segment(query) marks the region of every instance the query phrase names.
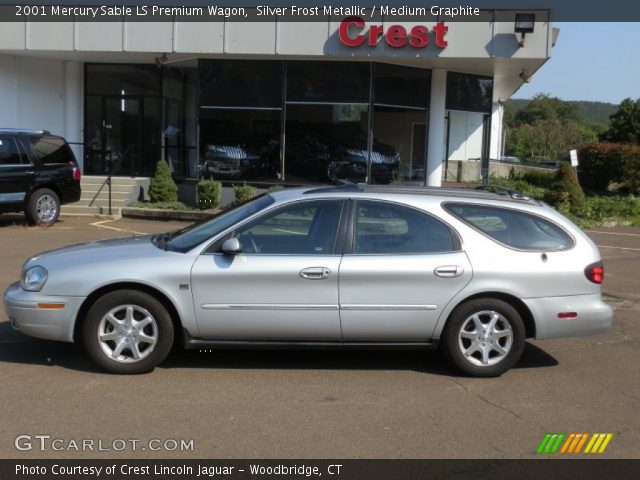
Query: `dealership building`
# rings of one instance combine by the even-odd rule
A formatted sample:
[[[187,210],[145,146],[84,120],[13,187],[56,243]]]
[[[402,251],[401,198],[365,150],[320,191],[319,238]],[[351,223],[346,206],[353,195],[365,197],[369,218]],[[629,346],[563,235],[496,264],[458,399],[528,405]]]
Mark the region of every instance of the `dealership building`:
[[[405,18],[386,16],[330,15],[295,21],[295,17],[267,17],[245,22],[232,19],[209,21],[178,16],[160,21],[130,21],[126,18],[91,21],[70,17],[64,21],[4,21],[0,30],[0,127],[46,129],[71,141],[85,175],[150,176],[160,158],[168,161],[177,180],[209,177],[228,182],[246,181],[257,185],[319,183],[344,179],[371,183],[410,182],[438,185],[445,179],[461,179],[462,170],[479,180],[490,160],[501,157],[504,139],[502,128],[503,103],[549,59],[557,32],[551,25],[549,10],[513,11],[482,10],[478,18],[463,20],[433,15]]]

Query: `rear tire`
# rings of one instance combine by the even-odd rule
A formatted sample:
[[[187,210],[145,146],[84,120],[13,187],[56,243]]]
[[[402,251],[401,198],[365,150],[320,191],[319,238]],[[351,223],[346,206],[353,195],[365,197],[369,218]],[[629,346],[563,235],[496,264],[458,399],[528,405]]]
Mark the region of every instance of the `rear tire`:
[[[149,372],[166,359],[173,345],[174,335],[173,323],[167,309],[155,297],[139,291],[118,290],[106,294],[98,299],[90,308],[82,328],[82,340],[88,354],[98,366],[109,372],[119,374],[136,374]]]
[[[32,193],[28,200],[25,212],[27,223],[31,225],[38,225],[49,226],[54,224],[58,219],[60,212],[60,201],[58,195],[52,190],[45,188],[41,188]]]
[[[514,366],[522,355],[525,344],[525,327],[520,315],[514,307],[505,301],[493,298],[480,298],[463,303],[454,309],[444,329],[441,345],[443,353],[451,365],[466,375],[477,377],[494,377],[499,376]]]

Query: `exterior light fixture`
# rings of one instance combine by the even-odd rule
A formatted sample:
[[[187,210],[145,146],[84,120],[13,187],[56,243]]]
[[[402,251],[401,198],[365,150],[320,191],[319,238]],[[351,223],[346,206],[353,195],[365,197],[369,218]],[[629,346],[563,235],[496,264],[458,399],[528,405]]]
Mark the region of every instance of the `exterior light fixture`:
[[[521,48],[524,46],[525,35],[528,33],[533,33],[535,24],[535,14],[525,13],[517,13],[515,16],[515,25],[514,30],[516,34],[520,34],[520,40],[519,44]]]
[[[522,70],[519,74],[519,78],[521,79],[523,83],[529,83],[531,78],[531,75],[527,69],[522,69]]]

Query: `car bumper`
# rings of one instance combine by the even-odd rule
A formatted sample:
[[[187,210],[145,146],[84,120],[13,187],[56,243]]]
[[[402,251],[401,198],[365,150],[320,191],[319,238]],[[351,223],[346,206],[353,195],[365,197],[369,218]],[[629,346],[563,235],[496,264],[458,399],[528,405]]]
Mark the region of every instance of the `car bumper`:
[[[613,314],[612,308],[603,301],[600,294],[582,295],[560,297],[522,299],[534,316],[536,327],[535,339],[545,339],[591,335],[601,333],[610,328],[612,324]],[[562,312],[576,312],[575,318],[559,318],[558,314]]]
[[[45,295],[39,292],[29,292],[22,289],[18,283],[14,283],[6,291],[4,295],[5,310],[13,328],[26,335],[44,339],[73,342],[75,319],[85,297],[61,296],[55,296]]]

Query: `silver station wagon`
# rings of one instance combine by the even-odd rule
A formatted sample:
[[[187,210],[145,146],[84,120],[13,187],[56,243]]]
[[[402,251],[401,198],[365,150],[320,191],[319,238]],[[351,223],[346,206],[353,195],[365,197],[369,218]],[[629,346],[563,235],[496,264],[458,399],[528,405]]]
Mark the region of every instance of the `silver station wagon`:
[[[5,309],[13,326],[28,336],[83,344],[90,357],[103,369],[120,374],[148,372],[164,360],[177,340],[187,348],[425,348],[439,346],[446,358],[462,373],[481,377],[498,376],[516,364],[523,351],[526,338],[544,339],[592,334],[606,330],[612,323],[612,309],[600,298],[604,271],[598,249],[581,230],[552,208],[514,192],[495,193],[474,190],[356,185],[316,187],[290,189],[267,194],[203,222],[172,233],[93,242],[38,254],[24,264],[21,281],[10,286],[4,295]]]

